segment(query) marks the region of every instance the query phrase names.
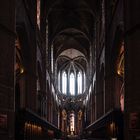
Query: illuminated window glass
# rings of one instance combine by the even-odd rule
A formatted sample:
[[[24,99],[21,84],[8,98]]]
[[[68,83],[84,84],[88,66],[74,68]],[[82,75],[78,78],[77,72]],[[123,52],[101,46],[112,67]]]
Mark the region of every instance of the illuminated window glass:
[[[84,76],[84,84],[83,91],[85,91],[86,87],[86,77],[85,72],[83,76]]]
[[[78,94],[81,94],[82,92],[82,75],[80,71],[78,74],[78,80],[77,78],[78,82]]]
[[[67,76],[66,72],[63,72],[62,77],[62,91],[65,95],[66,94],[67,88]]]
[[[70,93],[71,95],[75,95],[75,78],[73,73],[71,73],[70,76]]]

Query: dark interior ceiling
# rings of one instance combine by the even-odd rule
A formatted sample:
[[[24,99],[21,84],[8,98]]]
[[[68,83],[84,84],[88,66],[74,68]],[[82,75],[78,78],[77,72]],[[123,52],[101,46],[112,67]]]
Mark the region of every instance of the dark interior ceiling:
[[[57,56],[64,50],[69,48],[73,48],[77,49],[87,56],[89,56],[89,49],[91,42],[92,44],[94,33],[94,22],[95,22],[100,0],[47,0],[46,5],[46,9],[48,22],[48,26],[49,40],[50,44],[53,44],[55,53],[55,57],[59,57]]]
[[[50,46],[53,47],[54,57],[54,61],[57,62],[57,70],[64,69],[69,66],[70,66],[71,62],[74,63],[74,67],[79,67],[84,68],[85,72],[86,72],[87,67],[90,57],[90,49],[92,42],[93,44],[94,36],[94,27],[99,7],[100,0],[46,0],[46,8],[48,27],[48,38]],[[64,99],[64,101],[69,100],[71,106],[71,103],[72,105],[71,99],[67,98],[68,99]],[[81,96],[74,100],[80,101]]]

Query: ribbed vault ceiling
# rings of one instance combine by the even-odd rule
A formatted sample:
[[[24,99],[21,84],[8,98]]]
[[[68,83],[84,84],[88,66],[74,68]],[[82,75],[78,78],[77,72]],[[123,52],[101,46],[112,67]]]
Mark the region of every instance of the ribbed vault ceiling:
[[[84,70],[86,74],[90,59],[90,47],[92,47],[93,42],[95,33],[94,30],[95,23],[99,7],[100,0],[46,0],[46,5],[45,7],[47,15],[48,31],[48,40],[51,47],[53,47],[53,53],[55,63],[57,63],[57,68],[58,72],[61,69],[65,69],[71,65],[72,65],[76,68],[80,68]],[[72,100],[76,101],[80,103],[85,96],[80,95],[80,96],[73,99],[71,97],[67,97],[67,98],[63,95],[64,96],[60,98],[63,100],[63,105],[68,102],[70,103],[65,106],[70,106],[74,103],[73,102]]]

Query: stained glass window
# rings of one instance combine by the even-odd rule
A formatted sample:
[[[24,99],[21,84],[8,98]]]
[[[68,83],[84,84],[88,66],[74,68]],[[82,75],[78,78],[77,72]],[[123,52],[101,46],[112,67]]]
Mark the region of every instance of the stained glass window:
[[[71,95],[75,95],[75,78],[74,73],[71,73],[70,76],[70,93]]]
[[[82,92],[82,75],[80,71],[78,74],[78,80],[77,78],[78,82],[78,94],[81,94]]]
[[[65,95],[67,91],[67,75],[65,71],[64,71],[62,75],[62,91]]]

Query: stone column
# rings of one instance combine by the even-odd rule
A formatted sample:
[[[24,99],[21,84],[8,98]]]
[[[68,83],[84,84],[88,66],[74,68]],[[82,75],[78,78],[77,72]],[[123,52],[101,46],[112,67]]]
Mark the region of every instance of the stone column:
[[[1,1],[0,6],[0,51],[0,120],[2,120],[0,123],[0,124],[2,128],[0,131],[0,139],[7,140],[13,140],[14,138],[14,119],[15,109],[14,96],[15,82],[14,71],[15,51],[15,36],[16,38],[15,31],[15,1],[13,0],[14,1],[4,0],[6,1]]]
[[[133,1],[124,0],[124,37],[125,53],[124,57],[125,61],[125,87],[124,109],[124,134],[125,140],[139,139],[140,135],[140,2],[139,0]]]
[[[69,80],[70,82],[70,76],[68,71],[67,73],[67,95],[70,95],[70,88],[69,83],[70,85]]]
[[[50,121],[50,101],[51,103],[50,98],[50,91],[48,86],[47,88],[47,121]]]

